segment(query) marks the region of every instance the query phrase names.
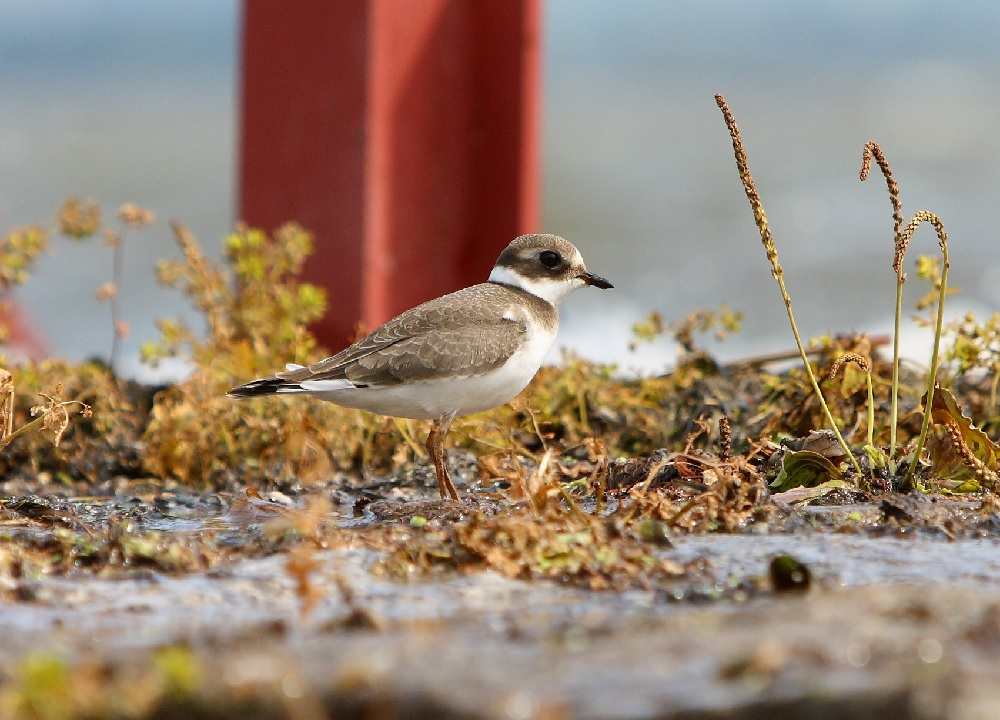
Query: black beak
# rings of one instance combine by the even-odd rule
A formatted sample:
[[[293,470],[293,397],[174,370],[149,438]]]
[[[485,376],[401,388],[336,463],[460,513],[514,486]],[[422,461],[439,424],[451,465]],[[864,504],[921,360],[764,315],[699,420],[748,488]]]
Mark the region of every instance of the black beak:
[[[584,272],[576,276],[583,280],[586,284],[603,289],[610,289],[614,287],[612,283],[602,277],[596,275],[589,272]]]

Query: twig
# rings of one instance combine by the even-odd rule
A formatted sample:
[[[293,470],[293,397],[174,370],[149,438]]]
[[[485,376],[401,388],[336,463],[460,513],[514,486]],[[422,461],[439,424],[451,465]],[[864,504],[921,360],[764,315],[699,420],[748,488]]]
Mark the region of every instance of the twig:
[[[800,352],[796,350],[786,350],[723,363],[722,368],[738,368],[743,367],[754,368],[778,362],[800,359]],[[887,335],[880,335],[869,338],[872,349],[891,343],[891,337]],[[826,348],[819,347],[805,349],[806,355],[815,356],[826,352]]]

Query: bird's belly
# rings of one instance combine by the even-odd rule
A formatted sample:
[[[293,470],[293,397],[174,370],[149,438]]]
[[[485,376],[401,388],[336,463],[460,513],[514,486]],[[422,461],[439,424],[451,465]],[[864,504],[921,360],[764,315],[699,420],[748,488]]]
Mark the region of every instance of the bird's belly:
[[[315,393],[316,397],[347,407],[362,409],[390,416],[418,419],[433,419],[449,413],[461,416],[482,412],[510,401],[524,389],[536,373],[548,351],[554,338],[546,333],[539,333],[502,366],[486,374],[416,381],[389,386],[373,386],[320,393]]]

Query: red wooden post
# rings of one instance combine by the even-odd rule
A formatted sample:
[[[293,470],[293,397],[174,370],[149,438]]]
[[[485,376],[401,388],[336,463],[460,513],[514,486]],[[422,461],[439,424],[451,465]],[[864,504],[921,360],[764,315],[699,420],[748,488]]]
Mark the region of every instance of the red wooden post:
[[[0,349],[11,360],[16,363],[28,360],[40,360],[48,356],[48,349],[46,345],[33,328],[30,318],[26,317],[20,306],[12,300],[6,299],[6,294],[0,294],[0,324],[6,327],[8,333],[7,342]]]
[[[317,249],[305,277],[327,288],[330,300],[327,316],[315,330],[331,349],[345,345],[359,319],[369,328],[422,301],[484,279],[501,248],[518,234],[539,230],[538,151],[540,32],[540,0],[296,0],[246,0],[244,6],[239,213],[249,223],[270,229],[293,218],[316,233]]]

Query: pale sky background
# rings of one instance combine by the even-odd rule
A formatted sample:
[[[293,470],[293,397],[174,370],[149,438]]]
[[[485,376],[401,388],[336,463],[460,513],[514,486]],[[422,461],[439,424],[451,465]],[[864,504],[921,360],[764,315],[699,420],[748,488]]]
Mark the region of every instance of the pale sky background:
[[[673,354],[668,342],[629,354],[630,325],[654,308],[670,319],[725,302],[747,314],[744,332],[713,349],[724,359],[793,347],[787,321],[735,170],[729,139],[712,95],[723,92],[741,125],[753,172],[772,224],[801,331],[808,336],[853,329],[887,332],[893,307],[892,222],[882,177],[858,182],[861,148],[869,138],[881,142],[901,186],[905,215],[927,208],[941,216],[950,234],[953,284],[964,289],[951,304],[953,315],[970,308],[986,314],[1000,306],[1000,262],[994,209],[1000,204],[1000,82],[1000,4],[987,0],[958,3],[847,1],[825,4],[784,1],[681,3],[640,0],[612,4],[594,0],[550,0],[545,4],[544,161],[544,231],[566,235],[580,247],[591,269],[615,281],[616,291],[579,293],[566,303],[560,343],[592,358],[652,371],[664,368]],[[123,301],[133,333],[125,349],[134,358],[140,341],[154,336],[157,315],[195,317],[179,294],[154,287],[153,262],[175,252],[166,220],[182,218],[207,247],[216,248],[234,219],[235,98],[238,3],[231,0],[136,3],[129,0],[5,0],[0,15],[0,229],[50,218],[65,196],[96,196],[109,213],[128,200],[156,210],[158,225],[128,241]],[[111,252],[94,241],[86,248],[58,242],[19,296],[54,352],[75,359],[108,353],[111,332],[106,309],[92,294],[110,276]],[[911,256],[936,249],[930,229],[919,232]],[[908,302],[924,292],[911,273]],[[907,343],[919,357],[919,338],[908,331]]]

